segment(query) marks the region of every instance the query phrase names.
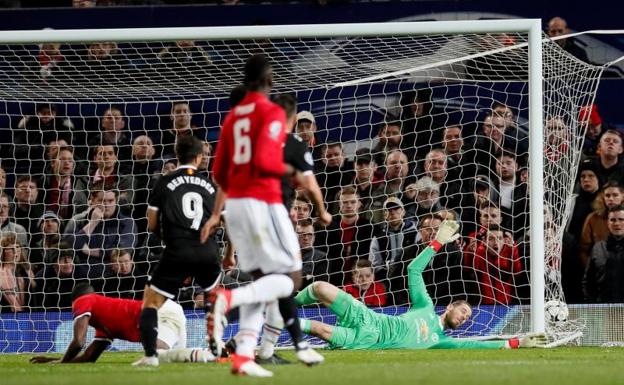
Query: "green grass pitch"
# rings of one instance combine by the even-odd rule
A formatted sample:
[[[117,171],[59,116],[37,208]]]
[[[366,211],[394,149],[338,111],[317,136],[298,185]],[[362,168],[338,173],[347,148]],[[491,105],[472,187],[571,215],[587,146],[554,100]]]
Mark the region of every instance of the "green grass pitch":
[[[23,384],[45,384],[107,385],[124,384],[132,385],[253,384],[257,383],[270,384],[316,385],[405,384],[415,385],[446,384],[546,384],[554,385],[573,384],[624,384],[624,348],[559,348],[546,350],[539,349],[506,351],[467,350],[409,351],[325,351],[326,362],[320,366],[308,368],[299,364],[271,367],[275,375],[272,379],[241,378],[230,375],[229,364],[164,364],[157,368],[135,368],[130,366],[131,362],[141,356],[137,353],[105,353],[96,364],[82,364],[57,365],[44,364],[34,365],[27,362],[31,355],[0,355],[0,385]],[[294,352],[282,352],[286,359],[294,359]]]

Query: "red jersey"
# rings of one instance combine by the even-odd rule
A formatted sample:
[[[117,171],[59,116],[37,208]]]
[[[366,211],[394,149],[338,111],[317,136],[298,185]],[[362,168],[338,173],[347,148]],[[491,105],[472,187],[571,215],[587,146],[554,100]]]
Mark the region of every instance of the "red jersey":
[[[386,291],[384,286],[382,283],[375,281],[366,291],[365,293],[362,293],[360,289],[352,284],[347,285],[344,287],[344,291],[362,302],[367,306],[386,306]]]
[[[270,203],[281,203],[281,179],[285,171],[285,165],[283,161],[283,148],[286,137],[285,129],[286,125],[286,116],[283,109],[270,101],[264,94],[257,92],[248,92],[244,99],[225,117],[213,166],[214,179],[230,198],[253,198]]]
[[[74,320],[82,316],[89,315],[89,325],[96,329],[95,338],[112,340],[115,339],[120,339],[132,342],[140,342],[139,320],[142,308],[142,301],[114,298],[93,293],[91,294],[83,295],[73,302],[72,309]]]
[[[523,267],[518,248],[515,244],[512,248],[508,245],[504,245],[499,255],[493,256],[489,255],[487,251],[488,248],[486,244],[481,242],[477,247],[474,254],[468,252],[464,254],[464,265],[473,269],[480,287],[481,303],[490,305],[499,304],[510,304],[516,296],[515,285],[515,278],[516,274],[521,273]]]

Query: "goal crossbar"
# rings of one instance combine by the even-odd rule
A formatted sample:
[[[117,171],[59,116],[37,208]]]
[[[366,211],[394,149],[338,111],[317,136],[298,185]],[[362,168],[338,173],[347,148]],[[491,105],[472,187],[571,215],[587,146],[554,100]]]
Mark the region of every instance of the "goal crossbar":
[[[100,42],[114,41],[119,42],[129,42],[170,41],[186,39],[203,40],[256,39],[263,38],[301,38],[355,36],[397,36],[431,34],[488,33],[519,32],[529,32],[532,28],[541,32],[541,21],[537,19],[511,19],[505,20],[413,22],[367,23],[315,24],[264,26],[190,27],[105,29],[29,30],[0,31],[0,42],[14,44],[59,42],[63,43]]]

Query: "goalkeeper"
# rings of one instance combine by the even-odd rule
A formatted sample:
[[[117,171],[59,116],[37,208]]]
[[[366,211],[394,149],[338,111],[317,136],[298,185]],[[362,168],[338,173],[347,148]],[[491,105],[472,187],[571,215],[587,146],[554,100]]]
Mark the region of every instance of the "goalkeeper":
[[[472,309],[466,301],[456,301],[448,305],[443,314],[439,316],[435,313],[433,303],[426,290],[422,275],[423,271],[435,253],[441,249],[444,244],[454,241],[460,236],[457,232],[459,225],[454,221],[443,221],[440,226],[434,241],[411,262],[408,268],[409,293],[412,306],[407,312],[399,316],[391,316],[377,313],[370,309],[347,293],[326,282],[315,282],[304,289],[295,297],[299,307],[319,302],[328,307],[337,317],[338,322],[335,326],[312,320],[300,319],[303,332],[319,337],[329,343],[332,348],[355,349],[448,349],[452,348],[475,349],[501,349],[533,347],[543,347],[547,340],[543,334],[497,341],[480,341],[456,339],[445,335],[444,329],[457,329],[471,317]]]

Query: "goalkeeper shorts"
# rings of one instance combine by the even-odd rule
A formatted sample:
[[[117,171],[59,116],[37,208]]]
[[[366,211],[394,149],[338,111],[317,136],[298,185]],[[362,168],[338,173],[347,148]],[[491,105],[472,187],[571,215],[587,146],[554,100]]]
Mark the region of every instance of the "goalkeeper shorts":
[[[337,317],[337,326],[332,328],[332,335],[329,341],[331,346],[335,348],[354,349],[366,349],[371,347],[378,342],[380,334],[380,315],[368,308],[361,302],[357,300],[349,294],[340,290],[334,302],[330,305],[330,309]]]

